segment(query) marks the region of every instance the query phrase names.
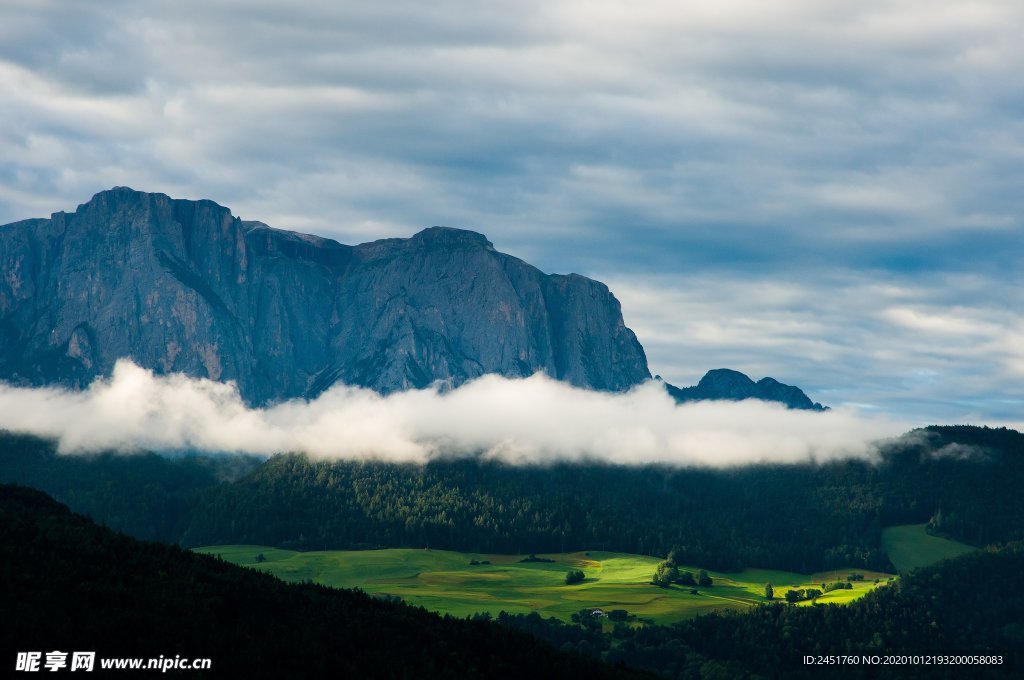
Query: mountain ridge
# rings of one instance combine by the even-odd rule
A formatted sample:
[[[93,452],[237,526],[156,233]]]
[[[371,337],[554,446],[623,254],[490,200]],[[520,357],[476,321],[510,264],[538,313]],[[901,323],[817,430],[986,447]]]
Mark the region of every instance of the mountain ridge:
[[[330,238],[276,228],[256,220],[243,220],[213,200],[174,199],[166,194],[116,187],[98,193],[75,210],[0,225],[0,379],[18,385],[61,385],[81,389],[98,377],[109,376],[117,359],[127,358],[157,373],[235,381],[246,403],[260,405],[293,398],[313,398],[340,381],[385,393],[437,384],[450,388],[487,373],[523,378],[539,371],[582,388],[622,392],[652,377],[642,345],[624,322],[619,302],[605,284],[578,274],[547,274],[521,259],[498,251],[484,233],[435,225],[410,236],[346,245]],[[791,408],[823,410],[799,389],[767,377],[756,383],[737,371],[716,368],[692,388],[665,387],[677,401],[756,398],[780,402]]]
[[[781,403],[791,409],[818,411],[826,411],[830,408],[811,400],[800,388],[782,383],[772,377],[765,377],[755,382],[744,373],[731,369],[722,368],[709,370],[695,386],[680,388],[665,382],[666,391],[679,403],[706,400],[723,400],[738,401],[748,399],[757,399]]]
[[[405,239],[388,239],[350,246],[325,238],[276,229],[255,221],[243,221],[212,200],[191,201],[120,187],[98,193],[72,213],[57,212],[48,219],[23,220],[0,228],[0,378],[17,384],[82,386],[109,372],[117,358],[127,357],[159,373],[179,372],[196,377],[235,381],[247,402],[259,404],[297,397],[312,398],[338,381],[386,393],[440,382],[451,387],[489,372],[521,378],[539,371],[579,387],[619,392],[650,378],[643,347],[623,321],[620,304],[604,284],[578,275],[548,275],[519,259],[496,251],[484,234],[446,227],[431,227]]]

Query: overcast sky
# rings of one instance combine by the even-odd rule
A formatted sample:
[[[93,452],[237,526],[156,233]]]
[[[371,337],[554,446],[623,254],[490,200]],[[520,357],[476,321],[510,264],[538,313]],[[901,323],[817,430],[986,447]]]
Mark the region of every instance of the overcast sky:
[[[382,2],[189,0],[158,2],[7,0],[0,4],[0,223],[73,209],[96,192],[120,184],[183,198],[212,198],[242,217],[353,243],[410,234],[435,223],[483,231],[500,248],[551,272],[578,272],[609,282],[648,352],[652,371],[679,385],[694,384],[706,369],[726,366],[800,385],[818,402],[877,410],[913,422],[1024,423],[1024,238],[1024,4],[1018,1],[778,0],[615,2],[600,0]]]

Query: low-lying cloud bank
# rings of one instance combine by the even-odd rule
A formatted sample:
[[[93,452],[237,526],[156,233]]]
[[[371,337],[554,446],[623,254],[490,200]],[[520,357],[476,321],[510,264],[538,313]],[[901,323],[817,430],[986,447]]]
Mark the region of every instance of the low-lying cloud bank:
[[[429,388],[383,396],[366,389],[336,386],[312,402],[293,401],[260,409],[247,408],[232,385],[178,375],[158,376],[125,360],[118,363],[110,380],[99,380],[81,393],[53,388],[24,388],[0,385],[0,429],[57,439],[62,454],[105,450],[234,452],[263,455],[292,451],[328,458],[423,462],[436,458],[479,455],[515,464],[584,461],[613,463],[728,466],[759,462],[792,463],[851,457],[870,458],[877,453],[873,442],[904,433],[910,425],[845,409],[821,413],[794,411],[766,402],[706,402],[676,405],[658,383],[650,382],[621,395],[577,389],[541,375],[515,380],[488,375],[445,394]]]

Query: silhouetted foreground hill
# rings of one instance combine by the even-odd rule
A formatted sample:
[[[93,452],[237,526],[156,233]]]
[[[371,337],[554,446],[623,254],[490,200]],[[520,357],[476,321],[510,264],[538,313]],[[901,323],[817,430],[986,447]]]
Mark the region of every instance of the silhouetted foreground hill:
[[[211,671],[180,671],[183,677],[268,678],[359,678],[580,677],[603,678],[638,677],[633,673],[560,651],[522,632],[486,622],[445,618],[401,604],[374,599],[359,591],[336,590],[314,585],[288,585],[275,578],[170,546],[140,541],[98,526],[41,493],[22,487],[3,485],[0,494],[0,676],[12,677],[18,651],[85,651],[97,651],[97,657],[211,658]]]

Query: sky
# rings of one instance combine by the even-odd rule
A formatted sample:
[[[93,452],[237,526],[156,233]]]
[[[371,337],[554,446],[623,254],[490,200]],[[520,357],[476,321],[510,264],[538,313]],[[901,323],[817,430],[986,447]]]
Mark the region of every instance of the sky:
[[[968,422],[1024,426],[1024,274],[1024,40],[1024,3],[1006,1],[817,0],[418,2],[283,2],[227,0],[81,3],[74,0],[7,0],[0,4],[0,224],[74,208],[100,190],[119,185],[223,204],[240,217],[356,243],[414,233],[432,224],[468,228],[547,272],[586,274],[609,284],[647,352],[653,372],[678,385],[693,385],[707,369],[727,367],[801,386],[813,400],[916,423]]]

